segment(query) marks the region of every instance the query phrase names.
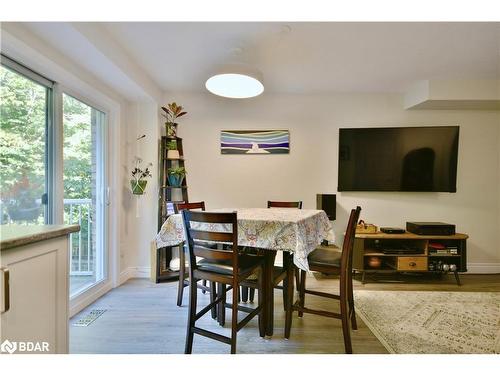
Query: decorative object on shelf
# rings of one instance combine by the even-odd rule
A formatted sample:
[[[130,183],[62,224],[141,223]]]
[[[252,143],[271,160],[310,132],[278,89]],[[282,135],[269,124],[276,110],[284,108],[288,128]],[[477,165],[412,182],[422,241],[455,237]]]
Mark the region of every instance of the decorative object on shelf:
[[[377,256],[370,256],[367,261],[369,267],[374,269],[382,267],[381,266],[381,262],[382,264],[381,258]]]
[[[177,145],[177,141],[173,139],[167,143],[167,159],[179,159],[180,157],[179,150],[178,152]]]
[[[178,123],[175,122],[177,118],[181,117],[187,114],[187,112],[183,111],[183,107],[178,105],[174,102],[167,104],[167,107],[163,106],[161,107],[165,114],[164,116],[167,120],[165,124],[166,126],[166,133],[168,137],[177,137],[177,127]]]
[[[365,224],[364,220],[360,220],[356,227],[356,233],[365,233],[363,234],[370,233],[375,233],[377,232],[377,228],[375,225],[366,223]]]
[[[146,188],[147,182],[146,178],[153,177],[149,169],[152,165],[152,163],[148,163],[148,164],[144,170],[140,166],[143,160],[137,156],[135,159],[135,167],[132,172],[132,179],[130,181],[132,193],[136,195],[140,195],[144,194]]]
[[[168,179],[170,186],[175,187],[181,187],[182,185],[183,180],[186,174],[186,171],[184,167],[175,167],[168,170]]]
[[[288,154],[290,150],[289,143],[289,130],[232,130],[230,131],[221,131],[221,154]]]

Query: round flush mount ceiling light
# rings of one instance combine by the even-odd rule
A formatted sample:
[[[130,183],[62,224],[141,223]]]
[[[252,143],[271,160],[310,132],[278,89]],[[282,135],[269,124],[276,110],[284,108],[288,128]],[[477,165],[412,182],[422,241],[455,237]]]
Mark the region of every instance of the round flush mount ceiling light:
[[[235,98],[239,99],[255,97],[263,93],[264,89],[262,73],[243,64],[236,64],[232,65],[227,65],[218,70],[218,71],[207,80],[205,85],[208,91],[216,95],[228,98]]]

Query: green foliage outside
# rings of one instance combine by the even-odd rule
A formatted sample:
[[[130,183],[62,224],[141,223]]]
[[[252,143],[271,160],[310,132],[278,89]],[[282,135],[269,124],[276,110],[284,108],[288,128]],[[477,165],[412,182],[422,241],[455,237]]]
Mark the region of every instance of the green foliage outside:
[[[18,222],[43,223],[41,204],[41,198],[45,191],[45,182],[46,112],[48,89],[2,66],[0,70],[0,160],[2,167],[0,171],[0,190],[2,206],[2,224],[11,220]],[[63,95],[64,151],[64,198],[91,199],[92,174],[91,167],[92,144],[91,133],[91,107],[67,95]],[[78,222],[78,216],[82,217],[82,230],[80,234],[85,242],[90,225],[88,218],[89,204],[79,208],[74,206],[74,211],[70,218],[69,207],[65,206],[65,222]],[[35,215],[29,219],[18,219],[18,210],[32,210]]]
[[[46,119],[48,89],[2,66],[0,70],[0,163],[1,223],[13,222],[19,223],[42,224],[44,220],[42,213],[41,198],[45,191]],[[63,95],[63,108],[64,199],[92,199],[92,137],[91,130],[92,108],[68,95]],[[91,245],[87,240],[92,240],[90,234],[94,214],[91,203],[83,205],[74,205],[71,214],[69,205],[64,206],[64,218],[66,223],[80,223],[81,229],[79,234],[72,236],[72,255],[77,257],[80,243],[86,257],[91,255]]]
[[[2,201],[15,204],[16,198],[23,194],[23,204],[33,204],[36,199],[40,199],[44,192],[45,178],[45,117],[46,89],[35,83],[1,66],[0,74],[0,159],[2,167],[0,171]]]
[[[64,137],[64,197],[78,199],[87,198],[91,198],[91,181],[92,175],[91,156],[92,152],[91,129],[91,107],[67,95],[63,95]]]

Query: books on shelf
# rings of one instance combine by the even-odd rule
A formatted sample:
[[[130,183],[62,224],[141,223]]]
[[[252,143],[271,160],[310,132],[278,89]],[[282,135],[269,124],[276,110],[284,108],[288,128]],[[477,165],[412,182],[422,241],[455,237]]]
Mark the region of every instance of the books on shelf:
[[[458,255],[458,246],[454,245],[450,245],[448,246],[442,243],[434,242],[430,242],[428,247],[430,256],[431,255]]]

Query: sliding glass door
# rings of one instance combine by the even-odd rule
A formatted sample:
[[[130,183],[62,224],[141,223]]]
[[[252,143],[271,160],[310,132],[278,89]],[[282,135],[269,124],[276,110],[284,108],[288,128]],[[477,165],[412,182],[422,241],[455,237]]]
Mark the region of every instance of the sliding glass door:
[[[104,236],[106,227],[105,176],[105,155],[104,148],[106,117],[104,113],[81,101],[67,94],[63,94],[63,123],[64,135],[63,139],[64,185],[64,222],[79,224],[81,228],[80,232],[71,236],[70,268],[70,295],[73,296],[95,285],[106,278],[105,245]]]
[[[0,77],[0,106],[1,111],[0,134],[0,218],[1,224],[48,224],[59,223],[62,219],[65,224],[80,224],[80,232],[71,234],[69,259],[70,281],[70,299],[107,279],[107,266],[106,235],[107,231],[106,168],[107,120],[104,112],[74,97],[60,92],[53,82],[1,54]],[[54,121],[54,112],[62,111],[62,121]],[[55,189],[63,185],[63,192]],[[55,111],[54,98],[58,105]]]
[[[52,115],[52,82],[30,71],[26,68],[2,56],[2,63],[0,67],[0,158],[2,167],[0,171],[1,191],[0,211],[1,215],[1,224],[43,224],[52,222],[52,213],[49,198],[50,155],[48,141]]]

